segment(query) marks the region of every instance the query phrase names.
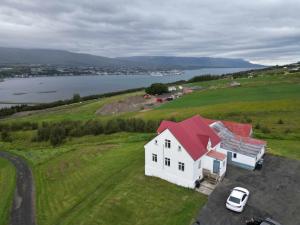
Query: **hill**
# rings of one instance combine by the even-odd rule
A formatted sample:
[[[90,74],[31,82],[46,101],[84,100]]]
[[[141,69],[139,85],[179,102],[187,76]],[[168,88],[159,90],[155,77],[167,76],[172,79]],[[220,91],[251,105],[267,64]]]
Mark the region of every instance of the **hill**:
[[[158,121],[162,119],[170,119],[181,120],[196,114],[213,119],[218,119],[249,123],[253,125],[254,136],[266,140],[268,144],[267,153],[300,160],[300,72],[283,67],[251,72],[251,76],[238,77],[234,80],[240,83],[240,87],[230,87],[231,78],[224,78],[216,80],[185,84],[187,86],[200,86],[204,88],[148,111],[142,110],[104,116],[94,113],[100,108],[113,102],[121,102],[131,96],[143,95],[143,91],[67,105],[34,113],[6,119],[0,122],[6,131],[8,128],[4,125],[11,124],[12,142],[0,141],[1,148],[21,156],[28,160],[33,169],[36,187],[37,222],[41,225],[54,224],[76,224],[79,220],[81,224],[142,224],[149,225],[160,224],[173,225],[192,224],[199,211],[207,201],[207,197],[194,191],[179,187],[162,180],[144,176],[144,144],[153,137],[153,133],[118,132],[111,134],[86,135],[79,137],[69,137],[60,145],[54,148],[48,141],[33,141],[37,133],[36,128],[17,126],[22,123],[31,122],[38,123],[40,127],[43,122],[64,124],[66,120],[78,122],[98,121],[105,125],[109,121],[119,119],[141,119],[145,121]]]
[[[0,47],[0,65],[9,64],[37,64],[63,66],[90,66],[113,69],[116,68],[133,68],[137,67],[147,69],[186,69],[209,68],[225,67],[248,68],[260,67],[260,65],[252,64],[242,59],[211,58],[207,57],[174,57],[152,56],[151,57],[145,56],[115,58],[111,58],[93,55],[90,54],[76,53],[61,50],[39,49],[3,48],[5,47]]]

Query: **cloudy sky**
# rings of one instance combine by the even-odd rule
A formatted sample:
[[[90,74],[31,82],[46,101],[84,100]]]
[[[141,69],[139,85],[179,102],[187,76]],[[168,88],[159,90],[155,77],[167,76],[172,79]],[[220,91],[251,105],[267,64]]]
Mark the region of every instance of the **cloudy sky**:
[[[7,47],[40,48],[62,49],[71,51],[88,53],[110,57],[140,55],[204,56],[219,57],[244,58],[253,62],[268,64],[280,64],[300,61],[300,0],[158,0],[53,0],[49,1],[41,0],[0,0],[0,46]]]

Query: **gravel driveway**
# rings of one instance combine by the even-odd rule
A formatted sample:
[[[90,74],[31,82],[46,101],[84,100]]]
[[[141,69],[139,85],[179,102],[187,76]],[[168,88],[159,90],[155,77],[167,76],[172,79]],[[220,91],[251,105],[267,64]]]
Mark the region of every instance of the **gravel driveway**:
[[[270,217],[284,225],[300,225],[300,161],[294,160],[268,155],[265,156],[263,169],[260,171],[250,171],[236,167],[228,166],[226,175],[224,179],[209,197],[207,204],[202,209],[199,214],[198,219],[201,225],[240,225],[245,224],[245,220],[254,217]],[[237,186],[246,187],[250,192],[250,196],[245,210],[241,213],[235,213],[230,211],[225,208],[225,203],[231,189]]]
[[[10,225],[35,225],[35,218],[34,195],[34,189],[32,172],[23,159],[5,152],[0,152],[0,156],[7,159],[12,162],[16,169],[17,176],[16,183],[16,187],[10,219]]]

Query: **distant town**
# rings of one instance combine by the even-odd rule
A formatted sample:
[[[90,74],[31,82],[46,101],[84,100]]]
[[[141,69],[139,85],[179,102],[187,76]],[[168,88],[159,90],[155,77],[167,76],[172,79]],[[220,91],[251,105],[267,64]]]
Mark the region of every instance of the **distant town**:
[[[63,66],[43,65],[39,65],[33,64],[35,65],[4,65],[0,66],[0,78],[24,78],[42,76],[67,76],[90,75],[149,75],[153,76],[176,75],[181,75],[184,73],[182,70],[172,69],[152,69],[138,68],[140,67],[134,68],[108,68],[85,66],[78,66],[74,67],[70,66]]]

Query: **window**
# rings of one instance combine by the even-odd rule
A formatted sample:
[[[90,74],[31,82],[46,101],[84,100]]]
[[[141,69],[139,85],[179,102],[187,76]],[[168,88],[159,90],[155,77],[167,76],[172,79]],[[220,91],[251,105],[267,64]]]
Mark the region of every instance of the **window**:
[[[157,154],[152,154],[152,160],[153,162],[157,162]]]
[[[178,151],[181,151],[181,146],[178,146]]]
[[[201,167],[201,160],[200,160],[198,165],[198,169],[202,168]]]
[[[156,139],[155,142],[156,146],[158,143],[158,141]]]
[[[171,141],[166,139],[165,142],[165,148],[171,148]]]
[[[233,153],[233,158],[237,158],[237,153]]]
[[[170,167],[170,158],[165,158],[165,165]]]
[[[180,171],[184,171],[184,163],[180,162],[178,164],[178,168]]]
[[[225,167],[225,159],[223,162],[223,167]]]

